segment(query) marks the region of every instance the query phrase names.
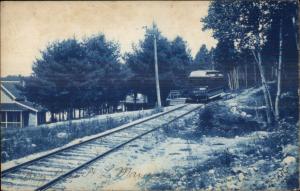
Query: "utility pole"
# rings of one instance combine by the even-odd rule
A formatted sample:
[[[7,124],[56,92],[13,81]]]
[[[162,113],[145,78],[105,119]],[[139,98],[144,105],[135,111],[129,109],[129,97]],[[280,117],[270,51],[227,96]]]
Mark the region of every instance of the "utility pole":
[[[214,49],[212,47],[211,52],[212,52],[211,55],[212,63],[211,61],[212,66],[212,70],[216,69],[215,68],[214,64],[215,66],[214,59]]]
[[[160,109],[161,107],[161,103],[160,88],[159,83],[158,68],[157,53],[156,35],[156,31],[155,30],[153,34],[154,38],[154,53],[155,69],[155,76],[156,84],[157,100],[157,104],[159,105],[157,105]],[[153,29],[155,25],[153,23]]]
[[[154,57],[155,73],[156,90],[157,96],[157,104],[158,108],[161,108],[161,98],[160,93],[159,78],[158,69],[157,52],[157,41],[156,37],[157,33],[157,28],[155,23],[153,22],[152,30],[151,28],[150,31],[149,30],[145,25],[143,28],[146,29],[146,35],[148,30],[150,34],[152,37],[153,35],[154,41]]]

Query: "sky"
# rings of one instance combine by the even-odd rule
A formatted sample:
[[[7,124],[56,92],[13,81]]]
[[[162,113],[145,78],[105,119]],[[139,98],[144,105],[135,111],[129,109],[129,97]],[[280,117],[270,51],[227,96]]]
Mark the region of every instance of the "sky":
[[[54,41],[75,37],[80,39],[101,33],[104,33],[107,39],[119,42],[122,54],[126,52],[132,52],[132,43],[137,44],[144,36],[145,30],[142,26],[149,26],[155,21],[162,34],[170,40],[174,39],[178,35],[182,37],[187,43],[193,57],[203,43],[209,48],[215,46],[217,41],[213,39],[211,31],[202,31],[202,24],[200,20],[207,15],[209,1],[204,1],[176,2],[172,1],[146,2],[136,2],[132,1],[126,2],[96,2],[92,1],[86,2],[81,1],[69,2],[22,2],[18,2],[1,2],[1,76],[22,74],[20,75],[30,75],[32,72],[32,65],[36,58],[40,58],[40,51],[44,50],[47,45]]]

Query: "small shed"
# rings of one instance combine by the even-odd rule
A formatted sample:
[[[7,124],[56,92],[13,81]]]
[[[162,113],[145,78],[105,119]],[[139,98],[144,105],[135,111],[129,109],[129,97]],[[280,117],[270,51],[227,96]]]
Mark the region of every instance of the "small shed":
[[[127,95],[126,96],[124,100],[120,102],[122,106],[123,110],[128,110],[128,111],[141,109],[145,109],[149,107],[148,102],[148,97],[146,95],[139,93],[136,94],[136,96],[132,93],[131,93]]]

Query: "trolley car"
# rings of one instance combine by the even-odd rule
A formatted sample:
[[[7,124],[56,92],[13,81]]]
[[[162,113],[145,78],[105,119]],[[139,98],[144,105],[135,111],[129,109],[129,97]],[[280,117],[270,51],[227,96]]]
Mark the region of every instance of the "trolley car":
[[[180,102],[184,97],[186,102],[191,102],[189,103],[198,102],[206,102],[213,99],[220,97],[224,90],[225,82],[224,78],[222,73],[216,70],[195,70],[197,71],[192,71],[189,76],[188,79],[189,84],[187,88],[180,90],[172,90],[167,98],[167,101],[170,105],[174,105],[172,103]]]
[[[208,101],[215,98],[220,97],[222,93],[224,90],[225,81],[222,73],[216,70],[199,70],[195,71],[192,71],[189,76],[189,92],[188,101],[197,102]]]

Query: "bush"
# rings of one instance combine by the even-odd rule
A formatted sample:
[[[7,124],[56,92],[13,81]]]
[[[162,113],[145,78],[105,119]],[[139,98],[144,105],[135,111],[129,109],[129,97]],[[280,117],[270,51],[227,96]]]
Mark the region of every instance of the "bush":
[[[255,131],[263,129],[262,125],[252,118],[248,118],[244,116],[233,114],[228,106],[221,102],[215,102],[213,103],[207,104],[205,108],[199,112],[199,117],[196,131],[198,136],[205,135],[212,136],[216,136],[233,137],[239,135],[243,135]]]
[[[208,107],[208,108],[203,109],[205,110],[200,111],[199,116],[199,131],[204,132],[205,132],[209,129],[207,128],[211,128],[213,124],[213,110]]]

